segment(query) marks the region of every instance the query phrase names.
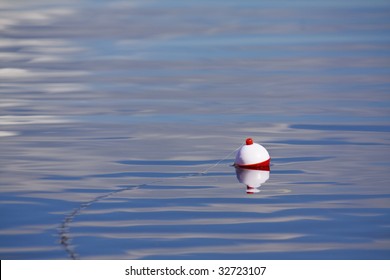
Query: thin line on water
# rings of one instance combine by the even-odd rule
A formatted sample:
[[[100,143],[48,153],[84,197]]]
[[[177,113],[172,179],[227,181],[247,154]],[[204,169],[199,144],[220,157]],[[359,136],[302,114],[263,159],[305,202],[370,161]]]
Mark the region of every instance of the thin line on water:
[[[207,174],[210,170],[214,168],[229,157],[235,152],[243,146],[241,144],[240,146],[228,154],[223,158],[219,160],[214,164],[203,171],[197,173],[180,176],[172,178],[164,178],[142,184],[130,186],[112,191],[104,195],[100,195],[89,201],[82,203],[75,209],[66,216],[59,227],[59,231],[60,243],[71,259],[75,260],[79,258],[74,248],[71,243],[70,232],[70,225],[75,217],[81,214],[81,212],[90,206],[95,203],[103,200],[116,194],[129,190],[134,190],[139,188],[174,179],[179,179],[195,177],[200,176]]]

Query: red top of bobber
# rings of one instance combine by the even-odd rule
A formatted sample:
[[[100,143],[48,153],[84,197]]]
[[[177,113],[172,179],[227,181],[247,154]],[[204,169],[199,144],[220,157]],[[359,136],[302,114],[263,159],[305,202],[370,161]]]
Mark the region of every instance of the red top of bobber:
[[[253,143],[253,139],[251,138],[247,138],[246,141],[246,145],[252,145]]]

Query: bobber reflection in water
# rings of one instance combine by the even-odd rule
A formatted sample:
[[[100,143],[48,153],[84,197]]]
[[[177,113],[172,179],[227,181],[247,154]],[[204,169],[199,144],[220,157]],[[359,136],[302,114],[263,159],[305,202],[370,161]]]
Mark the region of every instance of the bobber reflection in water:
[[[270,171],[262,170],[248,169],[237,167],[236,168],[236,175],[239,182],[245,184],[247,188],[246,192],[248,193],[246,194],[252,194],[259,193],[260,191],[259,187],[263,184],[268,180],[270,175]]]
[[[246,138],[246,144],[241,147],[237,152],[234,164],[236,168],[236,173],[238,181],[246,185],[248,194],[252,194],[260,192],[259,187],[263,184],[269,179],[270,171],[270,162],[271,158],[267,150],[261,145],[253,142],[251,138]]]

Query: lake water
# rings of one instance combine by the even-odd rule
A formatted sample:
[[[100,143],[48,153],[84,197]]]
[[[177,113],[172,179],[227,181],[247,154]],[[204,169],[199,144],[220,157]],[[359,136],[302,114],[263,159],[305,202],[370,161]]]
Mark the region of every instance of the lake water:
[[[281,1],[67,1],[21,1],[1,0],[0,8],[0,258],[6,259],[390,259],[390,3],[386,1]],[[253,194],[247,194],[246,186],[238,180],[233,166],[234,152],[249,136],[267,148],[272,158],[269,179]]]

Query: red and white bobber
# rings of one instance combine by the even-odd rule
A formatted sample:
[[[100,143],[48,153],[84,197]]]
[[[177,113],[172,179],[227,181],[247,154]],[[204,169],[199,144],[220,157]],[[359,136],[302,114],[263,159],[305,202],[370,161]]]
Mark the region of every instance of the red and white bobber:
[[[246,138],[246,144],[241,147],[237,152],[235,160],[234,165],[241,168],[251,169],[264,170],[269,170],[270,162],[271,158],[267,150],[261,145],[253,142],[252,138]]]

